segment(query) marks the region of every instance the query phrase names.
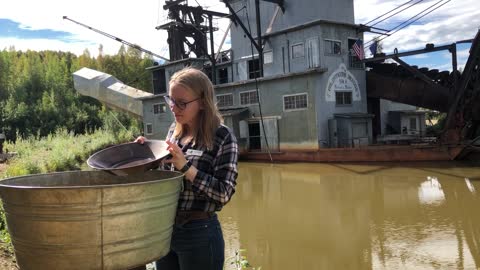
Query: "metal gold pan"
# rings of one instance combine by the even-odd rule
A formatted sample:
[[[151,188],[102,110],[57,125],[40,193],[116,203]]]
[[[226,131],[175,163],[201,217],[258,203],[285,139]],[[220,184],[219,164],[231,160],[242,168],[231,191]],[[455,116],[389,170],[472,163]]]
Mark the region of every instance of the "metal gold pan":
[[[146,140],[144,144],[134,142],[116,145],[102,150],[91,155],[87,161],[87,164],[92,168],[111,172],[116,175],[126,175],[140,173],[151,169],[157,167],[162,159],[166,158],[169,154],[166,142],[161,140]]]

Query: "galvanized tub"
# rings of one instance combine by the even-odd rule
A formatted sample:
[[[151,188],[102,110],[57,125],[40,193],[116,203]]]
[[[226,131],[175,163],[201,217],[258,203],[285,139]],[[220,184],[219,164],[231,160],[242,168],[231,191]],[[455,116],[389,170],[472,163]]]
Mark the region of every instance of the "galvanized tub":
[[[104,171],[74,171],[58,173],[33,175],[11,178],[0,181],[0,193],[5,211],[8,226],[18,264],[21,269],[77,269],[81,270],[94,269],[128,269],[151,262],[166,255],[170,248],[171,236],[183,174],[169,171],[150,171],[140,174],[125,176],[116,176]]]

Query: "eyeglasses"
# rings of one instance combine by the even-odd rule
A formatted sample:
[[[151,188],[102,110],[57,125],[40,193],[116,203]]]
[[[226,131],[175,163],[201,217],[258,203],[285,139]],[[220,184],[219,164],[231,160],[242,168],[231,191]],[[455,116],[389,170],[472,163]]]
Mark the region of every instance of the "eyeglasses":
[[[181,110],[182,110],[186,109],[187,105],[191,103],[200,99],[200,98],[195,99],[187,102],[178,101],[174,99],[167,95],[163,97],[164,98],[166,102],[170,107],[171,109],[175,104],[175,106]]]

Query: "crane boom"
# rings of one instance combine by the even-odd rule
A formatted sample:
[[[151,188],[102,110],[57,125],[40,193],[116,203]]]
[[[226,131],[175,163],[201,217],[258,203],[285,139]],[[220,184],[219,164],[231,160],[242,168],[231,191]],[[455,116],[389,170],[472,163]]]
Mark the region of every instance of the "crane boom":
[[[155,56],[166,61],[166,62],[170,62],[170,60],[164,57],[154,53],[141,47],[138,45],[129,42],[112,35],[102,31],[89,26],[79,22],[67,17],[68,16],[63,16],[63,19],[69,20],[70,21],[87,28],[98,33],[108,37],[128,46],[136,49],[146,53],[150,55]]]

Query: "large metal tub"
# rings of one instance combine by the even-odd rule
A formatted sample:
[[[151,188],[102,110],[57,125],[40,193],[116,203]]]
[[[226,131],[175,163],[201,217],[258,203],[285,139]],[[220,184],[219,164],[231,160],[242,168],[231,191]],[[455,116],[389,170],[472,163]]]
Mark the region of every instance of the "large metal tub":
[[[21,269],[77,269],[81,270],[94,269],[129,269],[159,259],[169,252],[171,236],[183,174],[169,171],[151,171],[129,176],[116,176],[104,171],[74,171],[58,173],[33,175],[6,179],[0,182],[0,195],[3,201],[8,226],[18,264]]]

